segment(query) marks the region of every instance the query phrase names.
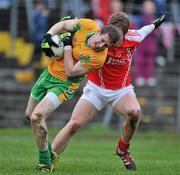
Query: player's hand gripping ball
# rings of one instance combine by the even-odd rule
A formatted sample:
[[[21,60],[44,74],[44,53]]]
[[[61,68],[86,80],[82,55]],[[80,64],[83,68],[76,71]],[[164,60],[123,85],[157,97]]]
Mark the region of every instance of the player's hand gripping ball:
[[[70,32],[64,32],[64,33],[57,35],[55,35],[52,37],[51,38],[55,44],[56,43],[58,46],[59,47],[55,46],[51,46],[51,51],[52,49],[53,55],[54,57],[58,57],[58,59],[63,57],[64,50],[64,46],[69,45],[73,44],[72,43],[72,33]]]
[[[42,40],[41,47],[46,56],[51,57],[56,57],[61,58],[63,55],[64,46],[62,41],[61,40],[59,35],[56,35],[52,36],[51,34],[47,33],[48,34],[44,35],[43,42]]]

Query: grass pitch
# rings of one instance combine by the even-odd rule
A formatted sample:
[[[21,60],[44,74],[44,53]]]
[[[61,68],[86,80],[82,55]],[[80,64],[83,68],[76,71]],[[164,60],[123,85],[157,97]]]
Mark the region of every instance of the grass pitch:
[[[98,126],[85,130],[81,130],[78,134],[74,136],[64,153],[62,154],[58,165],[54,174],[57,175],[125,175],[180,175],[180,134],[156,131],[146,132],[137,132],[132,143],[130,151],[136,161],[138,170],[135,172],[127,172],[118,156],[115,156],[115,150],[119,133],[116,131],[110,131]],[[39,174],[34,170],[38,162],[38,154],[36,145],[32,133],[31,128],[17,129],[0,129],[0,175],[32,175]],[[58,130],[56,129],[50,129],[49,132],[52,140]]]

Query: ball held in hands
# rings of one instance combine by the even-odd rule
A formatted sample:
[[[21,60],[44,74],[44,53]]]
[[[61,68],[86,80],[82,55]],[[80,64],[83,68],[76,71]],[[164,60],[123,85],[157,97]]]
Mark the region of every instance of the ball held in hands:
[[[55,42],[58,46],[59,47],[51,46],[52,53],[53,51],[53,56],[55,57],[62,58],[63,57],[64,49],[64,45],[62,41],[63,40],[61,40],[59,35],[54,35],[52,38],[53,42]]]
[[[45,36],[44,34],[44,38],[41,44],[41,47],[46,56],[50,57],[54,56],[55,57],[62,57],[63,53],[64,46],[63,43],[58,35],[56,35],[52,36],[51,34],[47,33]]]

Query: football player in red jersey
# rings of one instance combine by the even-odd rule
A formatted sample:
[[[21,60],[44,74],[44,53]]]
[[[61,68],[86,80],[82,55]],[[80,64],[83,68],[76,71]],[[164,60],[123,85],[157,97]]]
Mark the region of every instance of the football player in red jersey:
[[[160,17],[151,24],[143,27],[138,30],[128,30],[130,22],[127,14],[122,12],[114,13],[110,18],[109,23],[121,28],[124,34],[124,38],[122,44],[118,46],[109,48],[107,58],[102,68],[96,71],[92,72],[88,74],[88,80],[89,80],[84,88],[83,95],[81,96],[74,109],[70,120],[67,124],[58,134],[53,142],[52,147],[54,152],[59,154],[63,151],[73,134],[77,132],[79,128],[83,126],[88,120],[92,119],[95,113],[99,111],[108,104],[111,104],[116,112],[121,113],[125,116],[124,124],[122,129],[122,133],[118,141],[116,149],[116,154],[120,157],[124,164],[127,169],[132,171],[136,170],[136,166],[134,161],[128,151],[129,150],[130,142],[138,126],[140,119],[140,106],[137,100],[134,90],[133,86],[131,85],[130,72],[131,65],[132,59],[133,54],[136,48],[147,35],[160,26],[165,19],[164,15]],[[122,19],[117,22],[116,18]]]

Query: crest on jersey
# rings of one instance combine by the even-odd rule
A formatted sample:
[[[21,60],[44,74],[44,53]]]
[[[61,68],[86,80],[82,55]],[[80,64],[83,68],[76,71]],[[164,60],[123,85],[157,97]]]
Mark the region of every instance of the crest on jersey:
[[[83,57],[83,53],[81,52],[79,54],[81,60]]]
[[[129,54],[131,52],[131,48],[127,48],[125,49],[127,54]]]

